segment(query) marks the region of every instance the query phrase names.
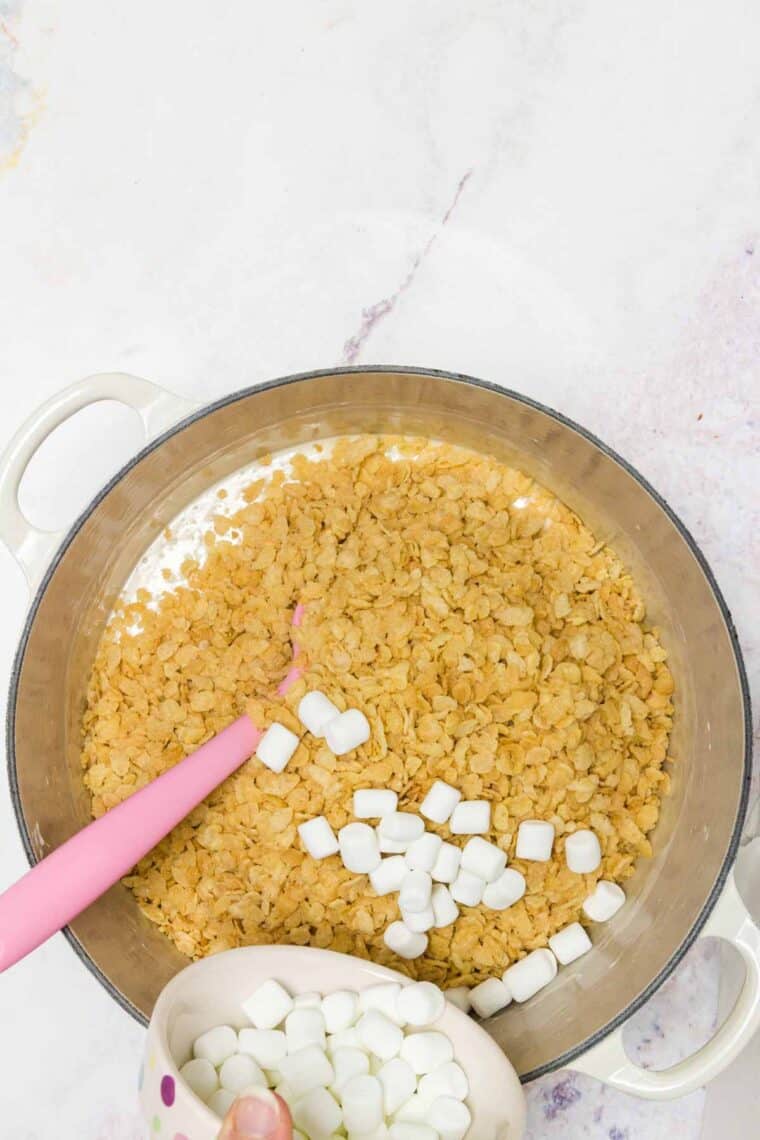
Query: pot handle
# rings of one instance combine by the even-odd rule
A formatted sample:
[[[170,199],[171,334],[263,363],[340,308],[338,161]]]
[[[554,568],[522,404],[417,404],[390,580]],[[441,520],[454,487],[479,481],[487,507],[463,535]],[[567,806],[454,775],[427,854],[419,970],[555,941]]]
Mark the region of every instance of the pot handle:
[[[760,1026],[760,931],[744,905],[731,874],[713,912],[701,933],[701,937],[717,937],[730,942],[741,955],[745,968],[745,979],[734,1008],[713,1038],[694,1054],[676,1065],[661,1071],[645,1070],[631,1061],[623,1048],[622,1026],[572,1064],[572,1069],[589,1075],[620,1091],[651,1100],[666,1100],[686,1095],[703,1086],[725,1069],[740,1053]]]
[[[32,525],[21,511],[18,500],[19,485],[29,461],[43,442],[57,427],[79,411],[94,403],[105,400],[115,400],[135,410],[141,417],[148,441],[194,410],[194,404],[147,380],[125,373],[114,372],[93,375],[64,388],[36,409],[17,431],[0,457],[0,537],[15,557],[24,572],[31,590],[37,584],[66,531],[44,531]]]

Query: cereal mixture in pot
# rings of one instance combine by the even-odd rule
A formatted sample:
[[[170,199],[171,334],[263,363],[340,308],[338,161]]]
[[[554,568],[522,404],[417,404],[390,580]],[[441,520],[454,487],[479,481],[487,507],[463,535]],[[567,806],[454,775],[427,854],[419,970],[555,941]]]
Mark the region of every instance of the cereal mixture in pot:
[[[576,515],[530,477],[483,455],[422,439],[366,437],[340,440],[328,455],[295,458],[292,472],[257,481],[246,492],[247,505],[230,517],[219,516],[206,539],[207,559],[183,566],[186,581],[152,604],[147,593],[118,609],[100,642],[83,719],[82,761],[95,817],[164,771],[246,710],[262,728],[275,719],[301,734],[294,709],[306,689],[321,689],[341,708],[362,708],[373,727],[370,742],[340,759],[308,733],[281,775],[251,760],[171,833],[126,879],[145,915],[191,958],[247,944],[283,942],[326,947],[367,957],[443,985],[477,984],[581,917],[581,904],[599,878],[623,882],[639,857],[652,854],[649,838],[670,783],[666,769],[674,686],[656,630],[648,627],[637,587],[613,551],[599,543]],[[336,830],[350,821],[354,788],[387,786],[399,792],[401,810],[416,810],[434,778],[441,778],[471,797],[493,802],[491,840],[504,848],[528,882],[525,898],[504,912],[468,907],[454,926],[430,931],[428,951],[417,960],[402,963],[383,945],[383,930],[398,916],[396,898],[375,896],[365,876],[349,873],[335,856],[319,864],[304,852],[295,828],[305,820],[323,813]],[[517,825],[527,818],[551,820],[558,837],[549,863],[514,860]],[[591,827],[602,841],[603,863],[595,875],[576,876],[564,864],[564,837],[579,827]],[[304,676],[284,698],[273,695],[290,663],[296,633]],[[305,604],[302,628],[291,628],[293,608]]]

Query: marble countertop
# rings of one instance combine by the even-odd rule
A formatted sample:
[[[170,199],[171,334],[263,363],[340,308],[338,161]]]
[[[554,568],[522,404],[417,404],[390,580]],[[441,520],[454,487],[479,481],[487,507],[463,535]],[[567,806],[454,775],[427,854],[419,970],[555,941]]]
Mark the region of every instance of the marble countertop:
[[[198,402],[276,375],[341,363],[421,364],[477,374],[553,405],[603,437],[645,474],[689,525],[716,573],[738,624],[756,694],[758,673],[758,405],[760,346],[760,78],[756,56],[760,11],[745,0],[683,5],[673,0],[516,2],[289,0],[273,5],[95,0],[65,6],[54,0],[0,0],[0,443],[54,390],[91,372],[119,369],[142,374]],[[135,1140],[143,1135],[134,1098],[143,1031],[106,996],[59,936],[0,980],[0,1134],[7,1140]],[[558,1074],[530,1088],[530,1140],[693,1140],[718,1138],[726,1104],[757,1119],[757,1083],[728,1075],[710,1089],[666,1106],[634,1101],[575,1075]],[[52,527],[68,519],[141,438],[130,414],[107,407],[86,412],[38,458],[23,490],[25,508]],[[655,1067],[671,1062],[711,1035],[722,1000],[720,954],[705,942],[628,1028],[633,1053]],[[21,574],[3,549],[0,689],[4,690],[27,599]],[[0,791],[0,888],[25,868],[5,786]]]

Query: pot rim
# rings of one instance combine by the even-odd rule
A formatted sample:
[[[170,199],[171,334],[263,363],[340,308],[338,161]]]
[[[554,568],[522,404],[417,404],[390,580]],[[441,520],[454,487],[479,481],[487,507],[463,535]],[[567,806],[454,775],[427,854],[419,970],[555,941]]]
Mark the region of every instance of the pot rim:
[[[567,1066],[624,1024],[656,992],[678,966],[699,935],[718,900],[736,857],[748,806],[752,765],[752,726],[750,690],[741,648],[732,615],[713,573],[696,540],[674,510],[638,470],[593,433],[551,407],[508,388],[464,374],[438,369],[379,364],[335,367],[297,373],[241,389],[200,407],[146,444],[104,484],[68,530],[38,586],[27,615],[14,658],[9,684],[6,717],[7,770],[12,804],[22,842],[30,867],[38,863],[22,808],[16,768],[15,741],[16,705],[21,669],[31,631],[41,600],[62,558],[78,531],[114,486],[145,457],[186,426],[260,391],[327,376],[381,373],[413,375],[461,383],[501,395],[547,415],[584,438],[631,476],[662,510],[681,536],[704,574],[728,631],[740,686],[744,718],[744,768],[739,804],[729,846],[714,884],[698,916],[677,951],[640,994],[602,1028],[550,1062],[520,1076],[524,1084]],[[62,932],[76,954],[116,1002],[145,1027],[149,1019],[122,994],[94,962],[68,925]]]

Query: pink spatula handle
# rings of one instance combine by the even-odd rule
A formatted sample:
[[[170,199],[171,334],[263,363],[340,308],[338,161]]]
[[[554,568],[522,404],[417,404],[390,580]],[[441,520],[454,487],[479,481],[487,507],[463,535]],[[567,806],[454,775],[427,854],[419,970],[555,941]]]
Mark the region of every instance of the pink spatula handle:
[[[262,734],[244,715],[180,763],[98,819],[47,856],[0,897],[0,970],[7,969],[68,923],[125,874],[219,784],[253,754]]]

